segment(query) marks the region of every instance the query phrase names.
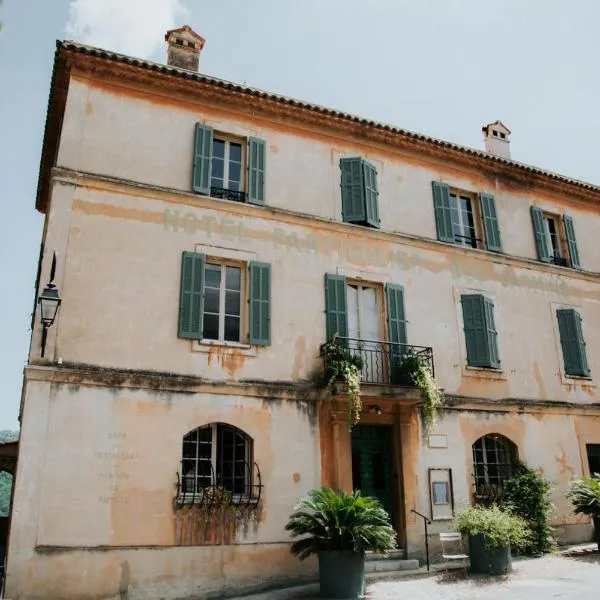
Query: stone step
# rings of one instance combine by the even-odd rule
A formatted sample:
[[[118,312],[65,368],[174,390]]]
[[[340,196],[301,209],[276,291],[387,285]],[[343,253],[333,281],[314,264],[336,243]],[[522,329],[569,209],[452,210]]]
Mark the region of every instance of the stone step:
[[[372,559],[365,562],[365,573],[384,572],[392,572],[414,570],[419,569],[419,561],[414,559],[396,559],[389,558],[385,559],[374,560]]]
[[[371,552],[366,552],[365,557],[366,561],[377,560],[400,559],[404,559],[406,556],[406,549],[398,549],[389,552],[386,554],[382,554]]]

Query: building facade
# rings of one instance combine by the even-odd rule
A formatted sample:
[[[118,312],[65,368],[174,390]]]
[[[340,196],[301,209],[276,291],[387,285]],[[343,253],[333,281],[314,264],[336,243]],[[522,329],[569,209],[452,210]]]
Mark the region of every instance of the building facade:
[[[316,563],[292,558],[284,526],[296,500],[313,487],[328,485],[377,495],[387,507],[407,557],[422,557],[424,538],[418,511],[433,519],[432,533],[450,530],[452,511],[501,485],[516,459],[542,470],[553,485],[556,534],[564,542],[590,539],[590,522],[573,515],[563,493],[572,477],[600,467],[600,406],[596,387],[600,371],[600,313],[600,188],[511,161],[508,129],[499,121],[484,127],[485,153],[196,73],[204,40],[188,28],[168,32],[169,66],[150,63],[71,42],[57,43],[36,206],[45,216],[37,294],[52,280],[62,300],[56,319],[43,337],[39,309],[34,314],[31,350],[24,377],[19,448],[7,566],[6,598],[193,598],[316,574]],[[343,385],[329,398],[316,384],[323,369],[322,345],[333,337],[363,357],[360,424],[350,431]],[[418,390],[395,378],[392,359],[400,348],[425,356],[446,396],[446,414],[431,433],[423,431]]]

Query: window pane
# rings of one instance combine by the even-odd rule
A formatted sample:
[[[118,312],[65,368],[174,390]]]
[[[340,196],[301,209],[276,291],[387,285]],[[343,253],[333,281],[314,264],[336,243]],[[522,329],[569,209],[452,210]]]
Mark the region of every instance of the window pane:
[[[219,158],[223,159],[225,152],[225,143],[223,140],[213,139],[213,162],[215,158]]]
[[[237,163],[231,163],[229,170],[229,182],[228,189],[238,191],[240,186],[241,176],[241,165]]]
[[[241,163],[241,151],[242,149],[241,144],[235,143],[230,143],[230,154],[229,152],[230,161],[234,162]]]
[[[203,319],[203,338],[211,340],[218,340],[219,330],[219,316],[205,313]]]
[[[219,290],[212,288],[205,288],[204,301],[204,313],[219,314]]]
[[[205,286],[209,286],[219,288],[221,280],[221,266],[212,264],[206,264],[205,271]]]
[[[227,291],[225,297],[225,311],[226,315],[240,316],[240,292],[235,292]]]
[[[225,316],[225,330],[224,339],[227,341],[232,341],[239,342],[240,338],[240,321],[239,317]]]
[[[226,266],[226,288],[229,290],[241,290],[241,269],[237,267]]]

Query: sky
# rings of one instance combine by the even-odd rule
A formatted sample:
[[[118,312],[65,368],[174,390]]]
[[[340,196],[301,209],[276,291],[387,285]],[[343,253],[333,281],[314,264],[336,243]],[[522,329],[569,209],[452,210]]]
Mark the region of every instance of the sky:
[[[16,429],[23,374],[30,343],[30,323],[43,218],[34,207],[45,117],[56,39],[71,39],[164,63],[167,58],[163,38],[165,30],[187,24],[207,39],[199,67],[202,73],[338,109],[482,150],[482,125],[500,119],[512,130],[511,151],[513,159],[600,185],[597,138],[600,134],[600,79],[598,75],[600,4],[599,0],[317,0],[5,0],[0,7],[0,19],[5,24],[0,33],[0,198],[3,216],[0,220],[0,272],[3,289],[0,293],[0,429]]]

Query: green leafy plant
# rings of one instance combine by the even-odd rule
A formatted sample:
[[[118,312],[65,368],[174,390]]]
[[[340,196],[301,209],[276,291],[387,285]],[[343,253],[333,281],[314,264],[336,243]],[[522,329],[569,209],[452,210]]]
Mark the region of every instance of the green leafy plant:
[[[504,483],[502,499],[502,503],[505,508],[526,521],[530,530],[531,534],[520,549],[524,554],[540,554],[552,551],[556,548],[556,542],[552,536],[552,529],[550,525],[550,517],[553,509],[553,505],[549,497],[551,486],[541,473],[520,463],[516,468],[514,476]]]
[[[454,521],[454,529],[464,535],[474,536],[480,534],[484,536],[486,548],[493,549],[504,547],[510,545],[520,549],[528,542],[530,534],[529,528],[525,520],[517,516],[508,510],[504,509],[497,505],[487,506],[477,506],[467,507],[457,514]]]
[[[332,394],[335,382],[342,381],[347,385],[348,407],[348,418],[351,427],[359,422],[362,405],[360,394],[361,371],[363,367],[363,360],[359,354],[354,354],[346,347],[335,338],[331,343],[327,344],[324,349],[326,370],[326,388]]]
[[[570,483],[566,496],[570,501],[576,514],[581,514],[591,516],[596,518],[600,518],[600,476],[597,475],[593,476],[582,476],[577,478]]]
[[[405,354],[399,357],[394,369],[393,378],[394,383],[407,383],[412,384],[418,387],[420,391],[422,400],[423,434],[426,435],[433,429],[443,414],[445,403],[445,399],[443,393],[439,389],[428,365],[421,357],[417,355],[413,349],[409,348]]]
[[[387,513],[378,500],[374,498],[361,496],[360,491],[349,493],[328,488],[314,489],[298,502],[285,527],[291,534],[292,539],[291,552],[302,560],[315,553],[322,551],[333,551],[348,550],[356,552],[370,551],[384,553],[393,550],[396,544],[396,533],[392,527]]]

